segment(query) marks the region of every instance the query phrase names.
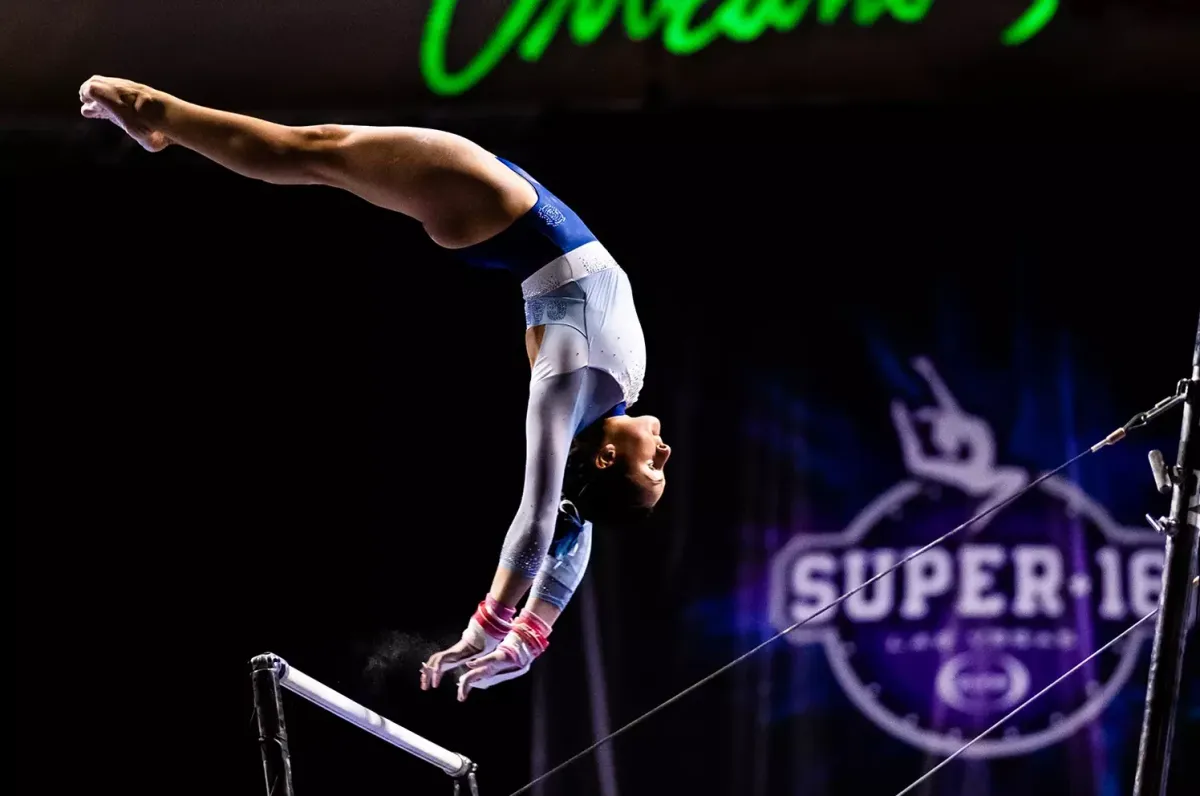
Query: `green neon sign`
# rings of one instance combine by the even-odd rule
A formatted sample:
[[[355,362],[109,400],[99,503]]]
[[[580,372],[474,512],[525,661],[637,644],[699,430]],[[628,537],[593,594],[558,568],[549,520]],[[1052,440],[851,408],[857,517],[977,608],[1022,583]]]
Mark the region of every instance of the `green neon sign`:
[[[737,42],[751,42],[768,31],[789,32],[811,15],[818,24],[831,25],[844,20],[847,9],[854,25],[868,28],[884,16],[910,25],[924,21],[935,0],[722,0],[705,19],[694,18],[709,0],[514,0],[483,47],[461,70],[451,71],[446,63],[446,49],[458,0],[433,0],[421,42],[420,69],[431,91],[443,95],[461,95],[481,81],[515,48],[519,57],[528,62],[537,62],[565,23],[574,44],[586,47],[607,30],[619,13],[628,39],[640,42],[658,34],[666,51],[679,56],[694,54],[722,37]],[[1028,0],[1032,5],[1002,32],[1000,39],[1007,46],[1017,46],[1040,32],[1056,14],[1059,0]]]

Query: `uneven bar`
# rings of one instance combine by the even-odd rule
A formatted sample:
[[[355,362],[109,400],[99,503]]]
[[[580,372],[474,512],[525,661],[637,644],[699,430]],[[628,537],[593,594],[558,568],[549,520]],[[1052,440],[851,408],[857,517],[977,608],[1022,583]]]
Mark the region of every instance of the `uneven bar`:
[[[252,660],[252,671],[259,672],[269,670],[274,672],[280,686],[300,696],[381,739],[441,769],[450,776],[457,778],[469,776],[473,769],[473,763],[464,756],[450,751],[385,718],[298,670],[276,655],[266,652]]]

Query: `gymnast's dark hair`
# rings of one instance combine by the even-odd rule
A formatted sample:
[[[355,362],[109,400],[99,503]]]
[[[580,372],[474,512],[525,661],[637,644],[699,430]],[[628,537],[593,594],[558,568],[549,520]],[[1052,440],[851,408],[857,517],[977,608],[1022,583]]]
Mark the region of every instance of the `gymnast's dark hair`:
[[[604,420],[600,419],[576,435],[570,447],[564,478],[563,497],[575,504],[581,518],[598,526],[628,528],[644,522],[652,512],[652,507],[645,506],[645,492],[632,478],[628,460],[620,456],[611,466],[604,468],[596,467],[595,460],[604,438]]]

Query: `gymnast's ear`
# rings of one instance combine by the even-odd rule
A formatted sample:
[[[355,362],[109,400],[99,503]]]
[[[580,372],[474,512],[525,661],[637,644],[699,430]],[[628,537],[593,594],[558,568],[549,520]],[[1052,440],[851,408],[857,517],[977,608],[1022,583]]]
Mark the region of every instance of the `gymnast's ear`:
[[[615,446],[611,443],[605,443],[598,450],[595,457],[595,466],[600,469],[604,469],[610,467],[616,462],[617,454]]]

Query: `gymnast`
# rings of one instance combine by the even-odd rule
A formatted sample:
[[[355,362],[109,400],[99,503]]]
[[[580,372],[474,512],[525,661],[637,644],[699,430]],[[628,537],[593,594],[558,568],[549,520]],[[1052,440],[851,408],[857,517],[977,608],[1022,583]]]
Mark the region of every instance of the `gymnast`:
[[[81,115],[114,123],[151,153],[175,144],[192,150],[239,174],[278,185],[325,185],[348,191],[373,204],[415,219],[436,244],[452,251],[469,265],[507,270],[520,280],[526,319],[525,345],[532,371],[526,419],[526,461],[522,500],[503,542],[499,564],[487,596],[478,605],[457,644],[434,654],[421,666],[421,689],[437,688],[445,672],[465,666],[456,697],[523,675],[547,647],[552,627],[581,580],[589,560],[593,523],[616,526],[643,518],[658,502],[665,486],[664,467],[672,451],[663,442],[658,418],[627,415],[643,384],[646,359],[645,343],[627,274],[571,209],[523,170],[462,137],[428,128],[335,125],[287,126],[192,104],[143,84],[95,75],[80,86]],[[529,598],[518,615],[515,607],[528,592]]]

